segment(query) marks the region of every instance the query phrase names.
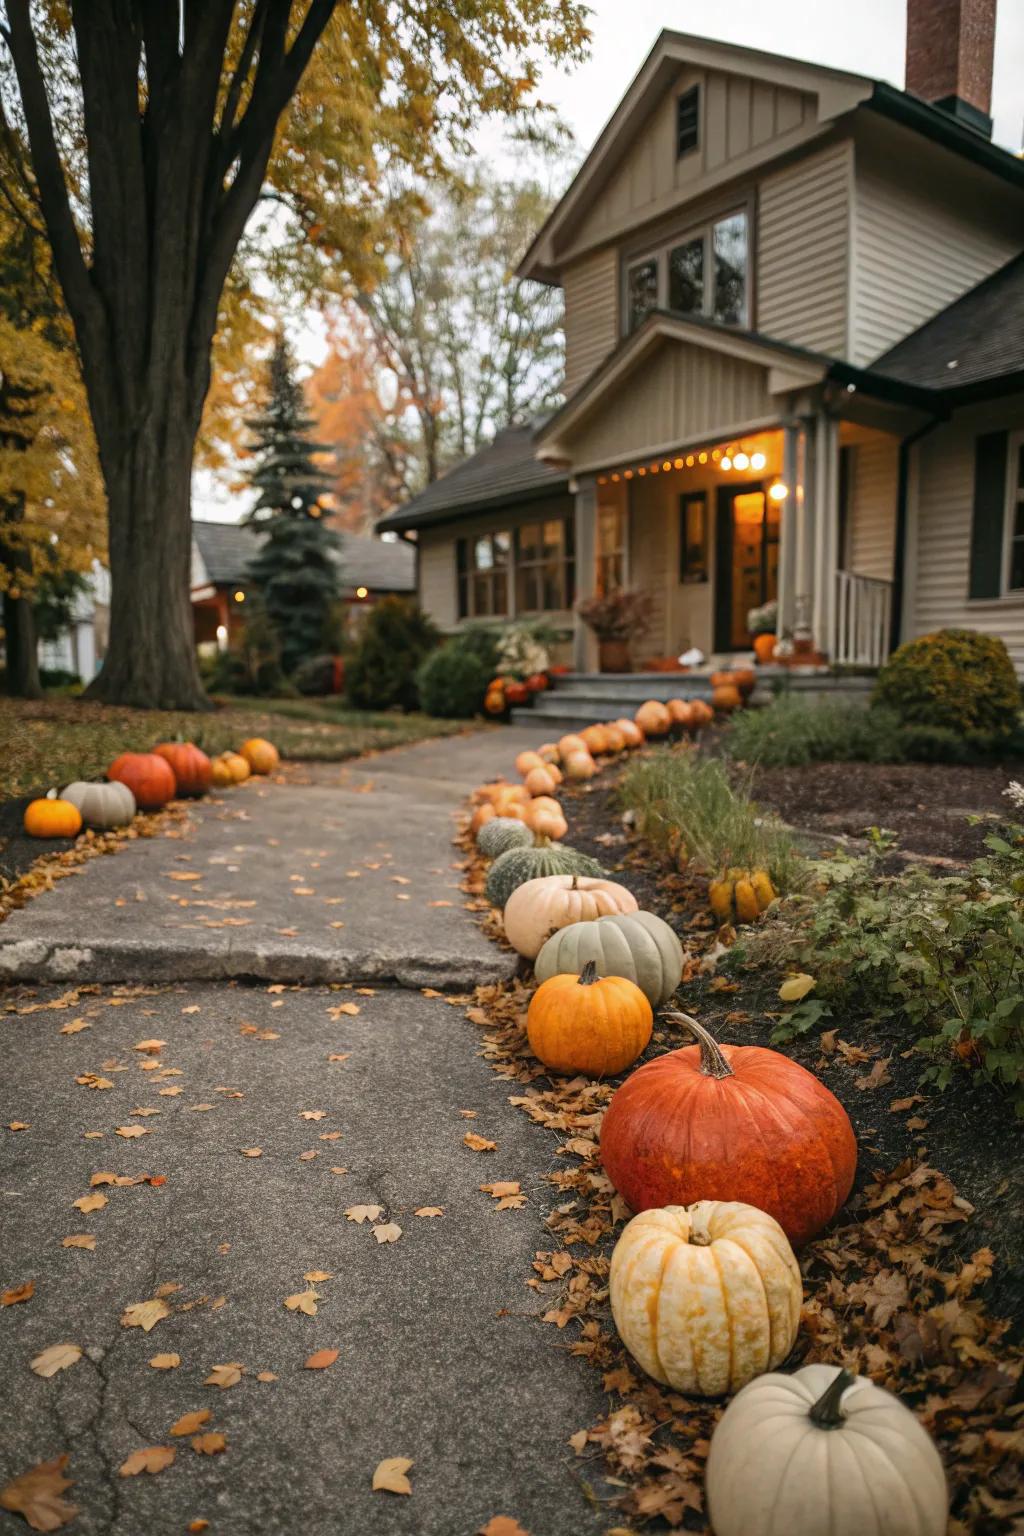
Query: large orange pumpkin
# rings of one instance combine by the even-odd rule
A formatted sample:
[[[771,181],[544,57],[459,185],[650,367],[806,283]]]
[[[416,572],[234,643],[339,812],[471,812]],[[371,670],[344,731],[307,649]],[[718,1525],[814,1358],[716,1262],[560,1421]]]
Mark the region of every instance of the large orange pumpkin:
[[[563,759],[564,776],[571,782],[580,782],[593,777],[598,771],[596,764],[588,751],[584,749],[570,751]]]
[[[757,660],[761,664],[766,664],[772,661],[777,643],[777,638],[775,634],[767,633],[760,633],[753,638],[753,647]]]
[[[562,758],[575,751],[589,751],[586,744],[581,735],[570,733],[562,737],[557,744]]]
[[[517,755],[515,762],[516,771],[524,778],[533,769],[538,767],[542,768],[546,766],[545,761],[538,752],[531,750],[524,750]]]
[[[146,810],[159,809],[175,796],[177,789],[174,772],[164,757],[153,753],[137,753],[127,752],[120,755],[107,769],[106,778],[125,784],[132,791],[139,809]]]
[[[271,773],[279,764],[279,754],[275,746],[264,738],[251,738],[243,743],[239,750],[241,755],[247,759],[253,774],[264,775]]]
[[[806,1242],[835,1216],[851,1192],[858,1149],[849,1118],[839,1102],[817,1078],[789,1058],[766,1048],[719,1046],[705,1029],[685,1014],[668,1014],[668,1020],[687,1025],[700,1043],[667,1053],[640,1068],[616,1091],[605,1115],[601,1133],[601,1158],[613,1184],[634,1212],[704,1200],[737,1201],[754,1205],[774,1216],[794,1245]]]
[[[601,755],[609,750],[606,731],[603,724],[596,723],[585,728],[580,735],[588,751],[594,756]]]
[[[714,718],[714,712],[711,706],[704,700],[697,699],[690,702],[690,730],[696,735],[701,728],[712,723]]]
[[[713,687],[712,698],[712,706],[717,712],[729,713],[742,706],[742,696],[738,688],[731,683],[723,683]]]
[[[615,720],[614,724],[624,738],[626,748],[635,748],[643,745],[644,734],[636,722],[625,718]]]
[[[651,700],[642,704],[636,712],[635,721],[646,736],[662,736],[668,733],[671,726],[671,717],[665,705],[657,700]]]
[[[617,723],[609,723],[604,726],[605,735],[606,751],[611,754],[618,754],[624,751],[627,745],[625,736]]]
[[[531,796],[553,796],[557,787],[557,781],[547,765],[538,762],[538,766],[531,768],[527,773],[525,779],[525,787],[529,792]]]
[[[211,783],[212,769],[209,757],[191,742],[165,742],[154,748],[154,752],[169,763],[174,774],[178,796],[196,797],[207,793]]]
[[[667,707],[672,723],[673,730],[681,732],[690,728],[692,719],[690,702],[679,698],[668,700]]]
[[[580,975],[562,974],[551,976],[539,987],[530,1002],[527,1017],[527,1032],[531,1050],[545,1066],[557,1073],[595,1077],[616,1075],[634,1062],[649,1043],[653,1026],[653,1013],[648,999],[634,982],[618,976],[598,977],[595,961],[589,961]]]

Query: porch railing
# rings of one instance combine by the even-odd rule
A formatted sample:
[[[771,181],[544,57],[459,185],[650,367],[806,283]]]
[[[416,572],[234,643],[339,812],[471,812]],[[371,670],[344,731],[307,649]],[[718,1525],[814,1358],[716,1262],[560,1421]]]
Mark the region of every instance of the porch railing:
[[[889,653],[892,594],[892,582],[860,575],[840,569],[836,571],[836,584],[833,640],[830,654],[834,665],[882,666]]]

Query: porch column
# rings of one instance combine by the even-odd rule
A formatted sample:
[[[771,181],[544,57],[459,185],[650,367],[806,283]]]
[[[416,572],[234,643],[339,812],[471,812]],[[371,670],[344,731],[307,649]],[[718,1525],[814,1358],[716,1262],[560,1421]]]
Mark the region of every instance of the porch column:
[[[782,477],[789,493],[781,506],[776,635],[780,638],[792,629],[795,604],[795,588],[797,564],[797,521],[800,514],[798,492],[802,489],[799,484],[799,449],[800,427],[797,421],[790,421],[784,425],[783,465]]]
[[[799,440],[799,465],[794,506],[796,535],[793,610],[793,634],[809,637],[812,621],[812,594],[814,590],[814,575],[816,506],[815,487],[817,458],[813,416],[802,419]]]
[[[575,484],[574,534],[575,538],[575,587],[577,600],[593,596],[596,585],[596,544],[597,490],[595,477],[581,477]],[[591,671],[597,668],[597,645],[592,633],[574,611],[573,664],[576,671]]]
[[[816,419],[815,468],[815,495],[814,522],[816,530],[813,597],[813,632],[816,648],[828,657],[833,650],[836,573],[838,560],[838,429],[835,421],[820,411]]]

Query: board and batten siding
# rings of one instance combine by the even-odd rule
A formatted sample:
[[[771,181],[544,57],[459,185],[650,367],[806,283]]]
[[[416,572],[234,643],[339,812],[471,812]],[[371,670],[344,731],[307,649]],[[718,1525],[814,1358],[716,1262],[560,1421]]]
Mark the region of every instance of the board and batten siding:
[[[757,329],[766,336],[841,357],[846,355],[848,261],[853,153],[852,141],[846,140],[809,156],[762,180],[759,188],[756,257]]]
[[[851,287],[852,336],[851,361],[866,366],[1007,262],[1024,247],[1024,198],[994,178],[912,135],[910,142],[879,144],[863,127],[858,134],[855,163]]]
[[[607,400],[566,435],[576,473],[695,444],[705,437],[715,440],[777,421],[778,403],[768,390],[766,369],[758,364],[674,340],[666,343],[608,394]]]
[[[565,305],[565,392],[568,397],[584,382],[614,348],[618,338],[618,253],[614,247],[593,253],[567,266],[562,275]]]
[[[962,627],[1003,638],[1019,675],[1024,675],[1024,592],[996,599],[969,600],[968,591],[974,484],[975,440],[978,434],[1005,427],[1011,432],[1024,428],[1024,395],[1013,400],[964,411],[920,441],[916,450],[916,507],[913,518],[911,557],[913,589],[909,599],[909,638],[943,628]]]
[[[449,631],[457,625],[457,604],[455,550],[455,531],[442,528],[421,529],[418,540],[419,602],[421,607],[443,631]]]
[[[844,557],[846,569],[858,575],[891,581],[893,577],[898,480],[899,440],[894,436],[878,433],[851,446],[847,533]]]

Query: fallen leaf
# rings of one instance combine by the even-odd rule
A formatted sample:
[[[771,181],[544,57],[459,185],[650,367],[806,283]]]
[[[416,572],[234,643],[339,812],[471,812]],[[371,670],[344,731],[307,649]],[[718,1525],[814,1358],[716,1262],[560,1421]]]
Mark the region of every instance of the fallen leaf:
[[[356,1205],[345,1210],[344,1214],[348,1220],[360,1224],[366,1221],[375,1222],[383,1212],[383,1207],[376,1205]]]
[[[72,1203],[74,1207],[85,1213],[104,1208],[108,1203],[108,1196],[99,1193],[81,1197]]]
[[[497,1143],[487,1139],[474,1132],[467,1132],[463,1139],[463,1143],[468,1147],[477,1152],[493,1151],[497,1149]]]
[[[413,1460],[401,1457],[391,1457],[380,1460],[373,1474],[372,1483],[372,1491],[388,1491],[396,1494],[409,1495],[413,1492],[406,1474],[413,1465]]]
[[[148,1039],[137,1043],[133,1048],[137,1052],[152,1054],[158,1054],[166,1044],[165,1041],[157,1039]]]
[[[300,1117],[308,1121],[318,1121],[325,1118],[326,1112],[322,1110],[314,1110],[312,1111],[304,1111],[300,1112]]]
[[[790,975],[780,986],[778,990],[779,999],[784,1002],[797,1002],[804,998],[816,985],[815,978],[803,972]]]
[[[35,1374],[46,1379],[75,1364],[82,1356],[82,1348],[74,1344],[63,1343],[50,1346],[30,1361],[30,1367]]]
[[[356,1016],[360,1014],[360,1006],[352,1002],[346,1002],[328,1009],[330,1016],[336,1019],[339,1015]]]
[[[7,1289],[0,1296],[0,1305],[8,1306],[26,1302],[31,1299],[34,1293],[34,1281],[29,1281],[18,1286]]]
[[[349,1171],[347,1167],[336,1166],[329,1169],[330,1173],[336,1175],[346,1175]]]
[[[29,1129],[31,1124],[28,1122],[13,1121],[8,1123],[7,1127],[11,1132],[16,1132]]]
[[[326,1141],[335,1141],[341,1138],[342,1133],[339,1131],[333,1131],[320,1134],[320,1139]]]
[[[227,1389],[239,1383],[244,1372],[244,1366],[237,1362],[224,1364],[212,1365],[210,1375],[205,1379],[203,1384],[216,1386],[222,1389]]]
[[[155,1474],[170,1466],[176,1458],[176,1449],[168,1446],[154,1446],[135,1451],[120,1465],[119,1472],[120,1477],[131,1477],[144,1473]]]
[[[261,1371],[256,1374],[256,1379],[260,1382],[265,1383],[278,1380],[278,1376],[274,1373],[270,1371]]]
[[[888,1070],[888,1062],[880,1057],[874,1063],[869,1073],[855,1079],[855,1086],[862,1091],[871,1090],[879,1086],[885,1085],[891,1081],[891,1076]]]
[[[182,1087],[177,1085],[163,1087],[158,1092],[160,1096],[179,1096],[183,1091]]]
[[[121,1317],[121,1325],[127,1328],[138,1327],[148,1333],[159,1321],[170,1315],[171,1309],[162,1298],[152,1298],[144,1302],[130,1305],[126,1308]]]
[[[181,1011],[183,1015],[189,1015],[201,1012],[200,1005],[188,1005],[190,1006],[183,1007]]]
[[[520,1524],[514,1518],[502,1515],[493,1517],[487,1524],[479,1529],[475,1536],[528,1536],[528,1534]],[[587,1434],[584,1430],[583,1435],[585,1439]]]
[[[311,1149],[299,1154],[298,1160],[310,1162],[320,1155],[316,1149]]]
[[[148,1363],[152,1368],[160,1370],[173,1369],[178,1367],[181,1362],[181,1357],[176,1353],[162,1353],[151,1357]]]
[[[317,1312],[316,1301],[320,1299],[318,1293],[313,1289],[309,1289],[303,1292],[296,1293],[284,1299],[283,1303],[286,1308],[293,1311],[297,1311],[309,1316],[314,1316]]]
[[[92,1027],[85,1019],[75,1019],[67,1023],[61,1027],[60,1032],[63,1035],[71,1035]]]
[[[76,1077],[75,1082],[80,1085],[91,1089],[98,1090],[112,1089],[114,1085],[110,1079],[91,1073],[86,1073]]]
[[[309,1356],[304,1363],[304,1369],[319,1370],[325,1369],[332,1365],[339,1357],[339,1350],[322,1349]]]
[[[137,1138],[147,1134],[153,1134],[149,1128],[135,1125],[124,1127],[116,1127],[116,1134],[126,1139]]]
[[[132,1116],[147,1117],[159,1114],[161,1111],[154,1107],[138,1107],[129,1111]]]
[[[429,1206],[418,1208],[414,1211],[414,1216],[422,1218],[429,1218],[442,1217],[444,1213],[444,1207]]]
[[[372,1227],[373,1234],[379,1244],[383,1244],[396,1242],[402,1236],[402,1229],[394,1221],[383,1225]]]
[[[242,1155],[248,1158],[257,1158],[262,1156],[262,1149],[259,1147],[250,1147],[241,1149]]]
[[[329,1054],[327,1060],[330,1062],[343,1062],[349,1059],[352,1053],[350,1051],[345,1053],[335,1053]]]
[[[211,1409],[201,1409],[186,1414],[177,1420],[171,1427],[169,1432],[172,1436],[181,1437],[192,1435],[211,1419]]]
[[[209,1522],[201,1517],[190,1522],[187,1528],[187,1532],[192,1536],[197,1536],[209,1529]]]
[[[192,1449],[198,1453],[206,1455],[213,1455],[226,1451],[227,1443],[223,1434],[218,1432],[210,1432],[203,1435],[194,1437],[190,1442]]]
[[[91,1251],[95,1249],[97,1239],[91,1234],[75,1234],[62,1239],[62,1246],[66,1248],[77,1248]]]
[[[308,1282],[313,1284],[329,1280],[332,1276],[331,1272],[319,1270],[312,1270],[304,1273],[303,1278]]]
[[[65,1453],[49,1461],[38,1464],[15,1478],[0,1490],[0,1507],[23,1517],[32,1530],[44,1532],[55,1531],[73,1519],[79,1512],[79,1508],[66,1502],[61,1495],[72,1486],[72,1480],[63,1475],[69,1460],[69,1454]]]
[[[209,1103],[201,1103],[187,1107],[189,1112],[206,1112],[214,1109],[216,1105]]]

